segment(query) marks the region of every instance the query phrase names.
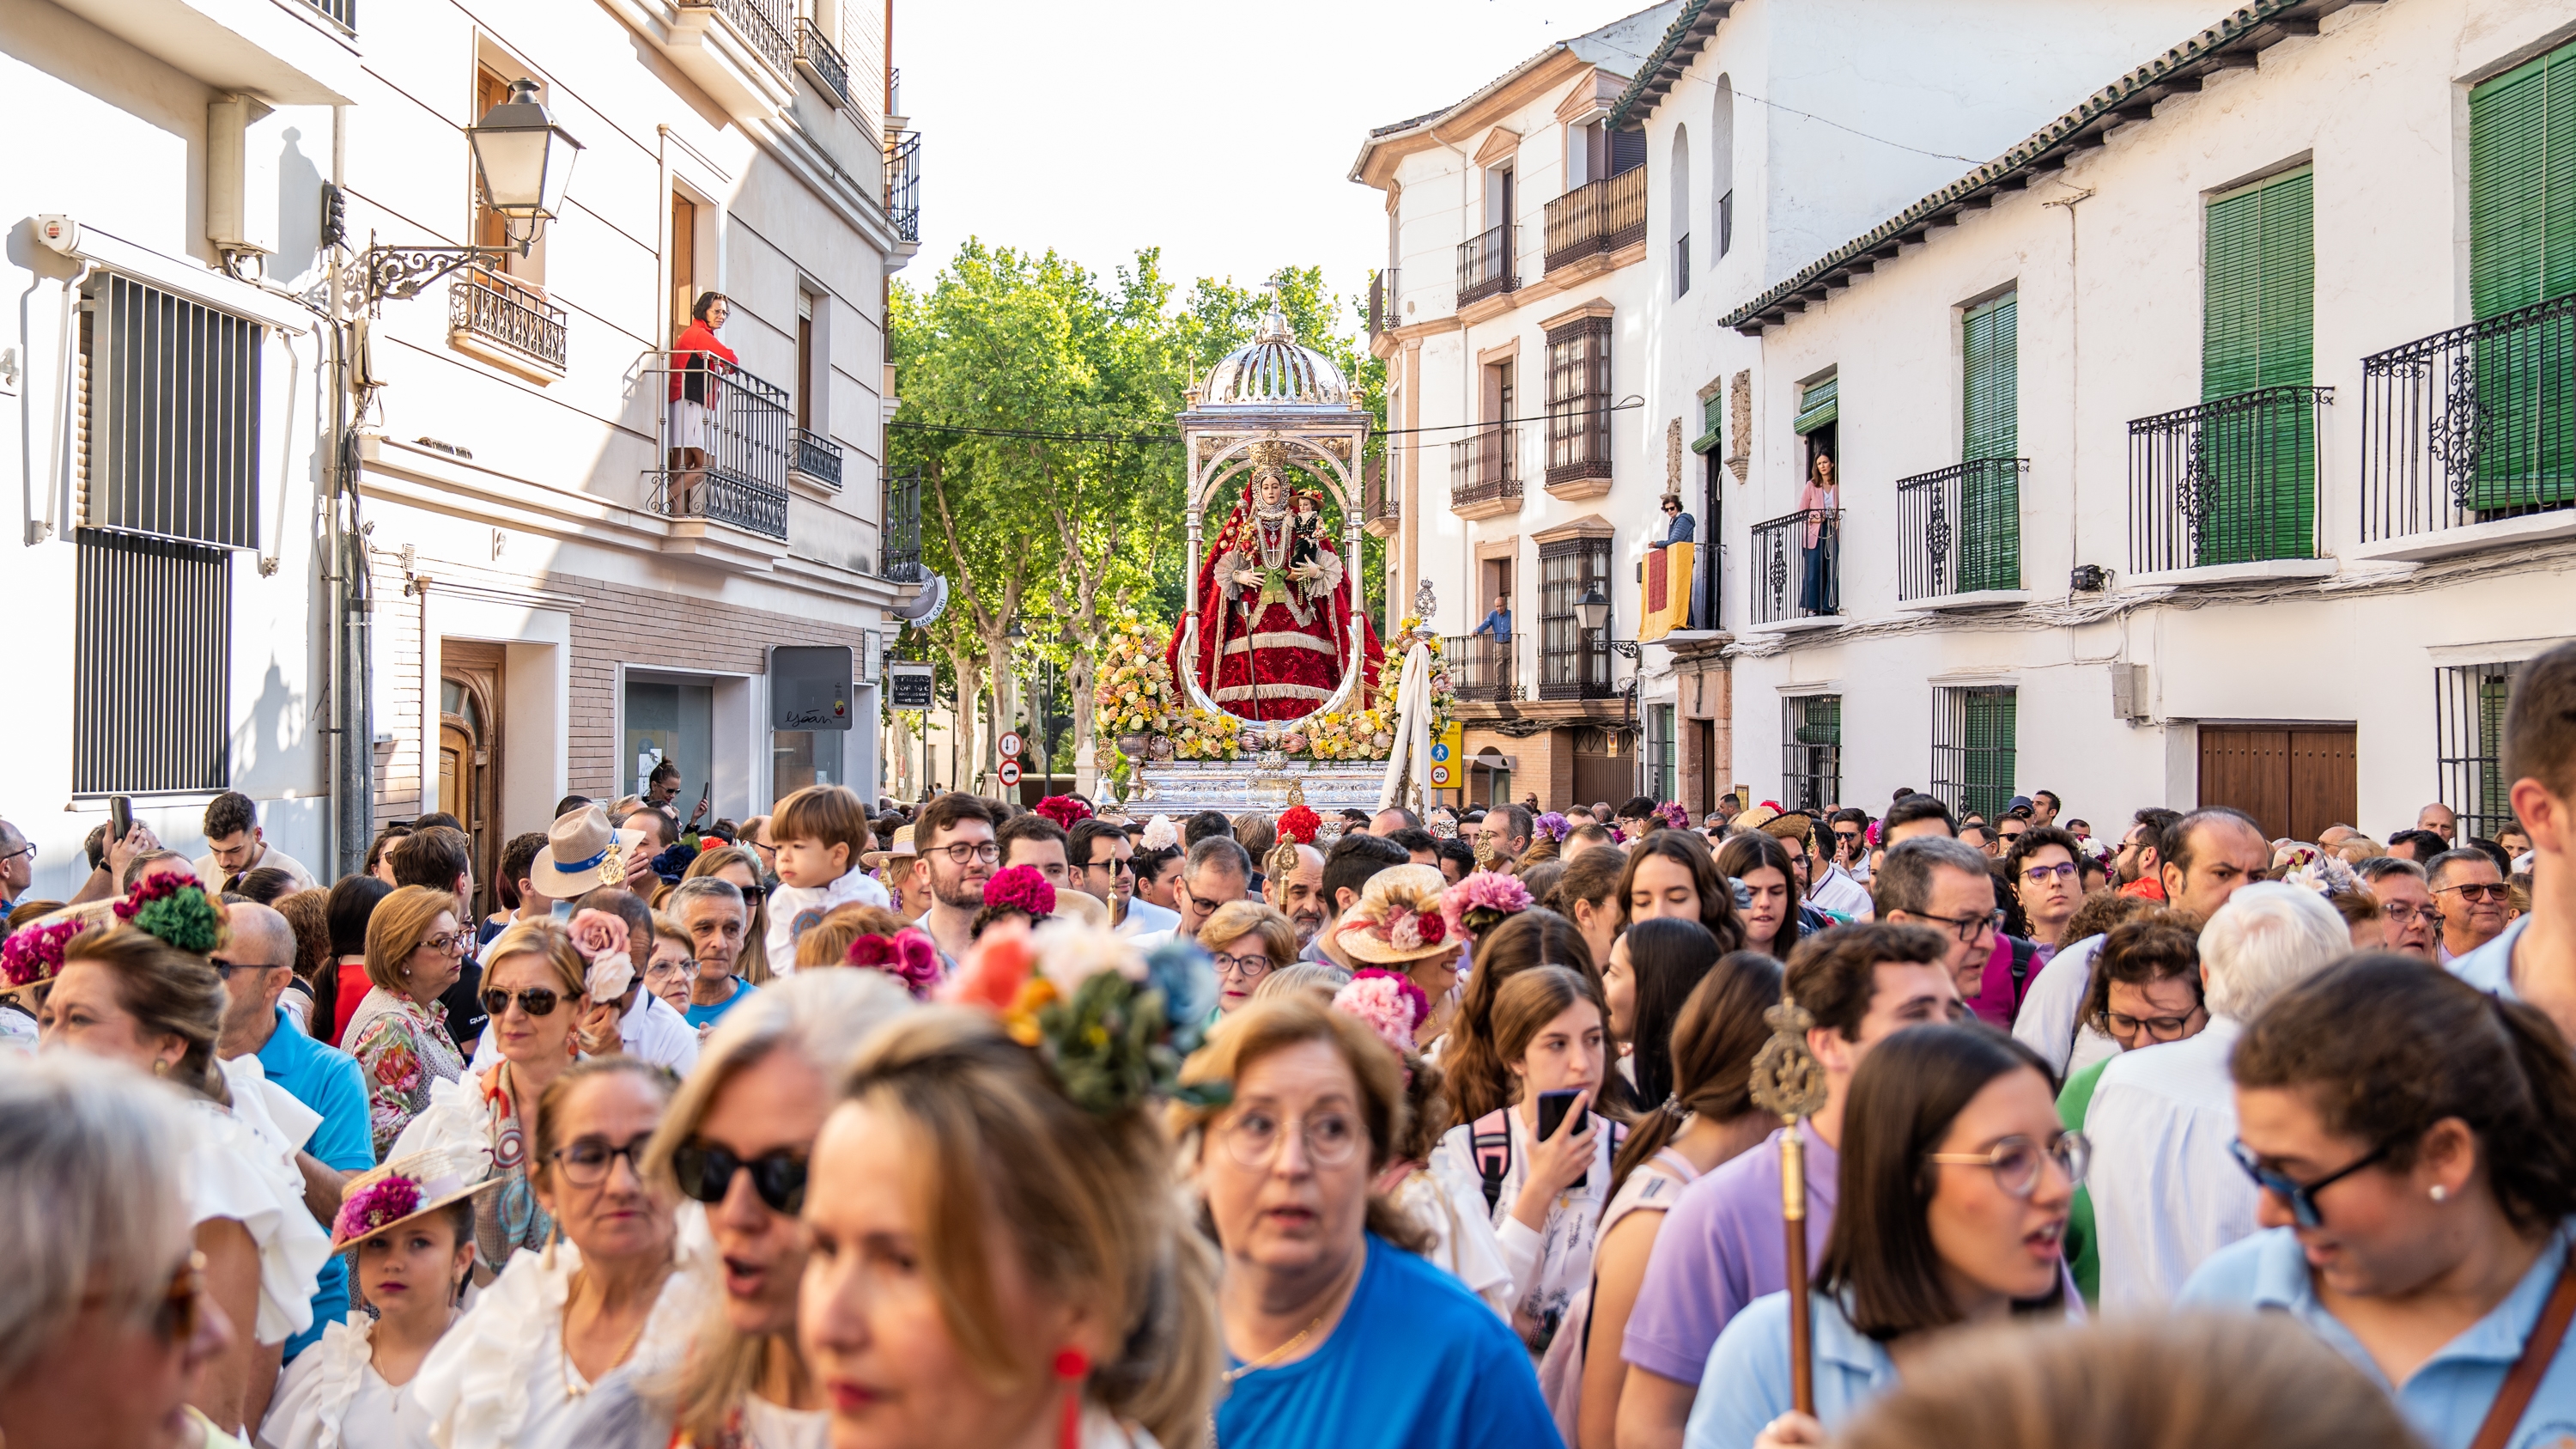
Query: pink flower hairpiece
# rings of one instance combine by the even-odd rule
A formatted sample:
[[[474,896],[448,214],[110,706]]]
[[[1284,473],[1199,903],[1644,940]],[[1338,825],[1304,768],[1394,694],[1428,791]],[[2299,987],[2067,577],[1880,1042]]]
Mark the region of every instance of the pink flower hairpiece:
[[[985,906],[1018,909],[1035,918],[1051,917],[1056,907],[1056,892],[1054,887],[1036,867],[1015,866],[997,872],[984,886],[983,899]]]
[[[90,924],[80,920],[66,920],[43,925],[29,925],[8,936],[0,946],[0,982],[12,987],[29,985],[47,980],[59,974],[68,942]]]
[[[411,1179],[397,1175],[388,1175],[344,1200],[334,1223],[334,1238],[343,1241],[375,1231],[418,1211],[422,1198],[420,1186]]]
[[[1443,893],[1441,909],[1449,928],[1472,938],[1494,928],[1510,916],[1526,910],[1534,903],[1525,885],[1517,876],[1497,872],[1477,870]]]
[[[1411,951],[1426,945],[1435,945],[1447,939],[1450,933],[1448,923],[1440,910],[1419,910],[1393,903],[1379,928],[1389,945],[1398,951]]]
[[[1536,816],[1533,822],[1533,829],[1539,837],[1560,843],[1569,836],[1573,827],[1568,817],[1559,812],[1549,811]]]
[[[845,964],[853,968],[878,969],[897,979],[916,1000],[927,1000],[941,978],[935,943],[918,928],[906,928],[890,936],[878,934],[863,935],[854,940],[845,955]]]
[[[1081,821],[1094,818],[1094,813],[1083,801],[1068,795],[1045,797],[1034,807],[1036,812],[1068,831]]]
[[[612,1001],[625,992],[636,976],[630,953],[630,932],[627,923],[619,915],[594,909],[578,911],[566,925],[576,950],[588,965],[588,994],[591,1000],[601,1002]]]
[[[1333,996],[1332,1008],[1360,1019],[1401,1055],[1415,1050],[1414,1033],[1428,1016],[1430,1005],[1425,992],[1404,973],[1380,968],[1361,969]]]

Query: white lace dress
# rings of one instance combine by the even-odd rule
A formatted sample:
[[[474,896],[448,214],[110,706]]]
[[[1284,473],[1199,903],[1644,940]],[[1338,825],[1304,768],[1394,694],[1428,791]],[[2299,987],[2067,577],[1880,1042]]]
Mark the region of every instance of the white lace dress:
[[[329,1237],[304,1202],[304,1182],[294,1154],[321,1119],[267,1079],[255,1054],[221,1063],[233,1105],[228,1109],[192,1093],[188,1115],[193,1134],[183,1166],[192,1225],[213,1220],[237,1220],[248,1233],[260,1257],[260,1292],[253,1335],[261,1345],[278,1344],[310,1327],[318,1273],[329,1258]]]
[[[276,1397],[257,1436],[258,1449],[435,1449],[427,1417],[413,1393],[416,1381],[397,1387],[386,1382],[371,1365],[373,1321],[359,1314],[347,1322],[328,1325],[322,1338],[287,1367]]]

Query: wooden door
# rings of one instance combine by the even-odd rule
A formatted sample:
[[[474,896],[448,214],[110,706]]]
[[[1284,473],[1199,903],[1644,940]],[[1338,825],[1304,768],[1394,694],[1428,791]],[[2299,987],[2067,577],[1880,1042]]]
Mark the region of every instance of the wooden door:
[[[464,641],[441,640],[439,780],[440,809],[456,816],[468,838],[476,893],[475,906],[478,918],[500,908],[495,884],[505,835],[499,809],[501,764],[500,678],[503,661],[502,646]]]
[[[1568,801],[1541,801],[1544,809],[1560,809],[1571,803],[1589,804],[1606,801],[1615,807],[1637,794],[1633,740],[1622,738],[1624,731],[1585,727],[1575,729],[1572,747],[1572,799]]]
[[[2357,815],[2357,733],[2349,724],[2290,722],[2276,724],[2202,725],[2199,730],[2199,804],[2231,806],[2254,816],[2270,839],[2286,837],[2311,841],[2330,824],[2351,824]]]

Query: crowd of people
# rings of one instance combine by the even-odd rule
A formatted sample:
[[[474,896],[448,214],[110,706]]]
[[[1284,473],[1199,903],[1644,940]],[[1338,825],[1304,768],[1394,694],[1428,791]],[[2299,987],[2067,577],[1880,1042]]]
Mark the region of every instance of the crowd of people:
[[[0,1254],[0,1441],[13,1449],[445,1449],[1555,1445],[1615,1449],[2228,1444],[2534,1449],[2576,1433],[2576,1133],[2576,645],[2527,664],[2502,722],[2511,827],[2474,839],[2438,804],[2381,841],[2348,826],[2277,840],[2239,810],[2140,808],[2101,834],[2043,789],[1984,818],[1907,789],[1880,811],[1729,800],[1701,822],[1656,803],[1160,816],[1063,795],[1026,809],[950,792],[905,808],[818,786],[744,822],[680,816],[676,770],[622,801],[569,797],[476,879],[474,837],[438,815],[388,825],[357,873],[326,882],[264,841],[254,801],[228,793],[206,808],[202,858],[101,829],[73,899],[29,899],[24,837],[0,821]]]

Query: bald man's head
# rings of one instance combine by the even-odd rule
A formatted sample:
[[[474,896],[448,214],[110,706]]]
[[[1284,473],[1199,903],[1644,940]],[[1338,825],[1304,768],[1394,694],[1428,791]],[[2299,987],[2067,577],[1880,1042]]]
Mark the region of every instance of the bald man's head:
[[[256,966],[292,969],[297,959],[297,941],[288,918],[270,906],[248,902],[236,902],[225,907],[230,936],[221,958],[235,966]]]
[[[225,907],[229,938],[214,959],[223,969],[227,1002],[217,1047],[219,1055],[227,1060],[259,1051],[276,1028],[277,1003],[292,980],[298,953],[294,931],[285,917],[269,906],[238,901]]]

